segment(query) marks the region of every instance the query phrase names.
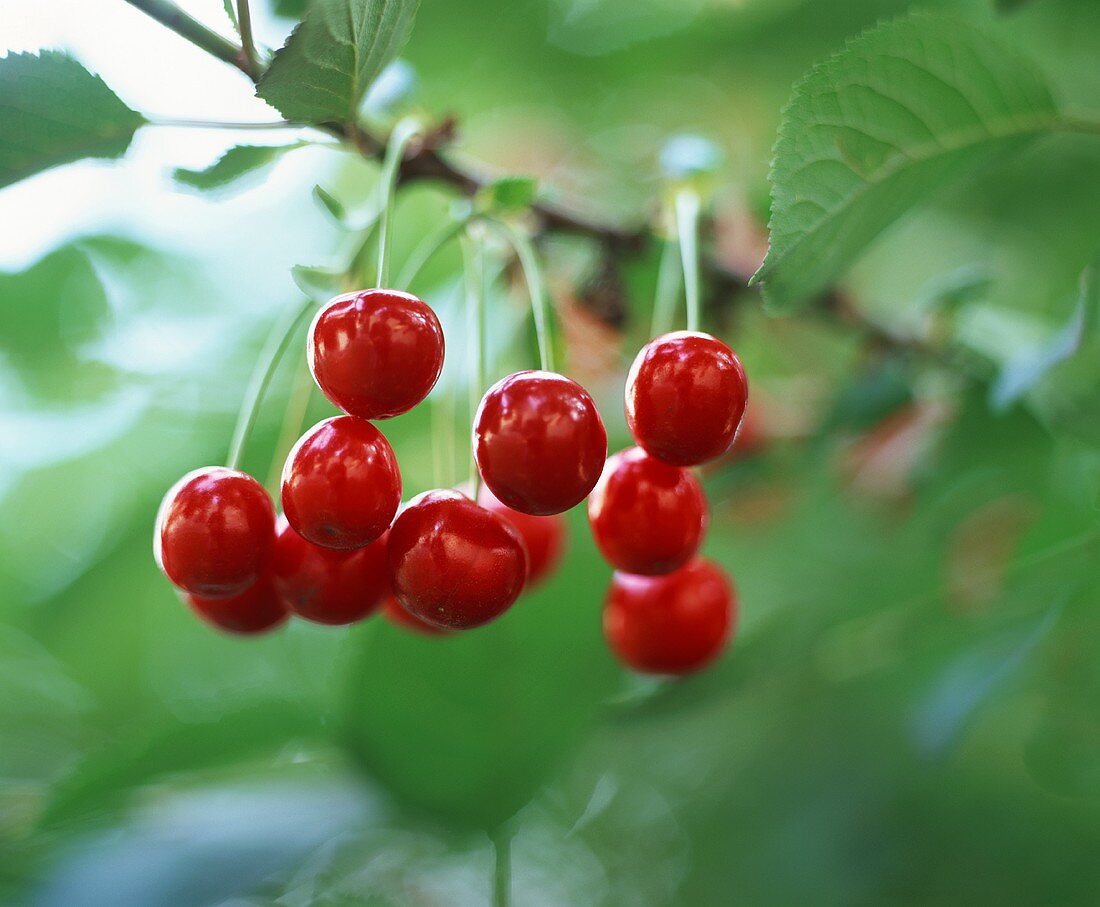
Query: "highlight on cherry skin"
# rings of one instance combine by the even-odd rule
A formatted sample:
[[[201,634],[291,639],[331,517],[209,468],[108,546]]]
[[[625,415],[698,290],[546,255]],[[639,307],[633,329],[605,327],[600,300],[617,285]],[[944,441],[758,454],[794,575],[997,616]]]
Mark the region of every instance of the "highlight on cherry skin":
[[[345,551],[315,545],[297,533],[283,515],[277,521],[275,550],[271,572],[274,586],[285,603],[296,615],[312,622],[330,625],[348,625],[363,619],[377,611],[389,590],[385,535],[361,548]]]
[[[438,489],[418,495],[405,506],[391,528],[388,537],[389,576],[393,593],[402,606],[415,617],[439,629],[462,630],[480,626],[500,616],[513,605],[523,590],[527,575],[527,553],[520,534],[508,521],[452,489]]]
[[[705,534],[708,518],[707,503],[700,483],[689,470],[662,462],[638,447],[631,447],[608,458],[605,469],[588,502],[589,521],[596,544],[608,562],[617,569],[631,574],[656,575],[668,573],[681,567],[696,554]]]
[[[438,380],[444,364],[445,342],[441,323],[432,308],[412,294],[390,289],[368,289],[334,297],[316,314],[307,335],[307,357],[314,379],[327,398],[342,411],[368,420],[387,419],[409,411],[426,397]]]
[[[289,616],[288,608],[277,592],[270,578],[265,575],[242,592],[234,596],[214,599],[185,594],[184,599],[197,615],[212,626],[224,632],[237,635],[250,636],[263,634],[284,624]]]
[[[390,525],[400,504],[402,483],[396,456],[386,437],[372,423],[357,417],[344,415],[330,418],[319,423],[302,436],[289,454],[282,475],[282,506],[287,519],[299,535],[316,545],[343,550],[360,548],[378,539]]]
[[[598,481],[607,452],[607,434],[594,400],[583,387],[563,375],[544,371],[524,371],[509,375],[491,387],[482,399],[474,419],[474,450],[477,466],[487,486],[503,504],[522,513],[544,516],[563,512],[582,502]]]
[[[275,511],[267,491],[254,478],[240,471],[223,467],[205,467],[186,474],[165,494],[157,514],[154,532],[154,555],[159,568],[178,589],[205,599],[228,598],[243,593],[259,579],[267,567],[274,545]]]
[[[628,426],[638,445],[655,457],[675,466],[698,465],[721,456],[732,446],[745,412],[748,398],[748,385],[744,369],[736,353],[721,340],[702,332],[678,331],[657,337],[640,350],[628,373],[625,397],[625,407]]]
[[[617,573],[613,576],[605,605],[603,624],[606,638],[613,651],[622,662],[637,671],[650,674],[683,675],[698,671],[713,662],[723,650],[734,629],[737,616],[737,599],[732,583],[720,567],[706,559],[697,558],[678,570],[662,576],[648,577]]]

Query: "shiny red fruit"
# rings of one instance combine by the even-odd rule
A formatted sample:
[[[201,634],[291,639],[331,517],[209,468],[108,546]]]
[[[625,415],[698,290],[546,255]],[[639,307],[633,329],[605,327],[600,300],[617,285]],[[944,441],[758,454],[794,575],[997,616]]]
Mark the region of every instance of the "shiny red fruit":
[[[657,577],[646,577],[617,573],[613,577],[604,612],[604,633],[617,658],[632,668],[645,673],[683,675],[699,670],[714,660],[723,649],[736,621],[737,605],[735,593],[725,573],[712,562],[699,558],[671,574]]]
[[[415,497],[405,507],[389,532],[389,572],[393,592],[402,606],[414,616],[441,629],[467,629],[487,623],[505,612],[522,592],[527,572],[527,557],[521,536],[506,520],[480,506],[455,490],[434,490]]]
[[[700,483],[688,470],[666,464],[634,446],[609,457],[600,480],[589,499],[588,508],[589,521],[597,544],[607,560],[617,569],[628,573],[647,575],[666,574],[682,566],[695,555],[703,538],[707,523],[707,505]]]
[[[747,378],[739,358],[725,343],[706,333],[681,331],[662,335],[643,347],[635,359],[628,374],[625,400],[628,426],[637,443],[652,455],[670,464],[681,466],[697,465],[722,455],[732,444],[746,407],[748,396]]]
[[[256,635],[278,627],[286,621],[289,613],[285,604],[277,594],[269,578],[265,576],[239,594],[228,598],[211,599],[189,594],[183,596],[192,610],[208,623],[225,632],[242,635]]]
[[[516,511],[500,502],[486,486],[482,485],[478,497],[478,503],[486,509],[504,518],[518,531],[524,543],[528,557],[528,571],[526,587],[529,588],[549,576],[559,564],[564,552],[567,532],[565,520],[560,514],[545,516],[536,516]]]
[[[584,499],[598,480],[607,451],[606,431],[593,399],[579,384],[559,374],[541,371],[525,371],[508,376],[493,386],[484,396],[474,419],[474,450],[477,464],[486,484],[500,501],[512,509],[532,515],[550,515],[568,510]]]
[[[413,295],[395,290],[370,289],[335,297],[316,315],[308,333],[307,354],[312,373],[318,385],[329,400],[345,412],[366,419],[390,418],[410,410],[425,398],[437,381],[444,363],[444,334],[438,318],[430,307]]]
[[[441,636],[446,635],[448,631],[432,625],[411,614],[398,602],[395,596],[388,594],[385,599],[383,605],[383,614],[388,621],[394,625],[426,636]]]
[[[288,606],[298,615],[313,622],[331,625],[347,625],[363,619],[378,609],[389,588],[385,536],[360,549],[344,551],[321,547],[306,540],[291,527],[285,517],[280,517],[277,524],[275,551],[272,564],[272,576],[275,587]]]
[[[172,583],[186,592],[207,598],[226,598],[243,592],[261,576],[268,562],[274,543],[275,512],[269,495],[255,479],[245,473],[222,467],[207,467],[190,472],[179,480],[164,496],[157,515],[154,534],[154,554],[158,565]]]
[[[318,423],[299,440],[288,456],[282,475],[282,506],[288,521],[303,538],[322,547],[346,550],[364,547],[379,538],[392,522],[401,499],[401,478],[395,454],[385,436],[368,421],[352,416],[337,416]]]

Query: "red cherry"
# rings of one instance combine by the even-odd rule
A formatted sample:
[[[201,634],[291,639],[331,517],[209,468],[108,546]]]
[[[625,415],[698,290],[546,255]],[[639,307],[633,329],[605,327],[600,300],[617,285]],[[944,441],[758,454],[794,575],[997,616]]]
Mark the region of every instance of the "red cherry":
[[[195,613],[208,623],[226,632],[243,635],[255,635],[265,632],[283,624],[288,619],[288,611],[284,602],[280,599],[268,577],[265,576],[244,591],[232,597],[213,599],[187,594],[184,598]]]
[[[385,536],[360,549],[341,551],[315,545],[300,536],[289,524],[285,517],[279,517],[276,530],[276,543],[272,566],[272,576],[275,587],[288,606],[298,615],[313,622],[331,625],[346,625],[361,620],[376,611],[388,589],[388,578]]]
[[[442,489],[424,493],[409,501],[389,532],[389,572],[393,591],[401,605],[414,616],[442,629],[468,629],[492,621],[511,606],[522,591],[527,571],[527,557],[521,536],[508,521],[478,505],[457,491]]]
[[[264,488],[252,477],[239,471],[222,467],[208,467],[193,471],[182,477],[166,494],[157,513],[154,536],[154,554],[158,565],[172,583],[184,591],[207,598],[227,598],[243,592],[261,576],[270,556],[274,541],[275,514],[271,500]]]
[[[606,431],[593,399],[579,384],[559,374],[541,371],[525,371],[508,376],[493,386],[483,397],[474,420],[474,449],[479,471],[495,496],[513,510],[535,515],[551,515],[570,509],[586,497],[598,479],[607,451]]]
[[[478,503],[486,509],[504,518],[517,530],[523,540],[528,556],[528,572],[526,585],[527,589],[549,576],[558,565],[564,552],[567,530],[565,520],[560,514],[545,516],[536,516],[516,511],[500,502],[486,486],[482,485],[478,497]]]
[[[717,657],[730,635],[737,616],[736,594],[724,572],[710,561],[698,558],[675,572],[660,577],[646,577],[617,573],[613,577],[605,607],[603,624],[606,638],[619,659],[636,671],[659,674],[686,674],[699,670]]]
[[[385,436],[368,421],[352,416],[338,416],[320,422],[300,438],[288,457],[282,475],[282,504],[286,517],[297,533],[315,545],[342,550],[361,548],[378,539],[391,523],[400,503],[401,478],[395,455]]]
[[[707,522],[707,505],[700,483],[688,470],[666,464],[634,446],[609,457],[600,480],[589,499],[588,510],[590,524],[597,544],[607,560],[616,568],[627,573],[647,575],[666,574],[684,565],[696,553],[704,535]]]
[[[391,593],[385,599],[383,605],[383,614],[389,622],[396,626],[427,636],[442,636],[447,635],[447,631],[423,621],[406,610]]]
[[[697,465],[722,455],[732,444],[746,407],[748,395],[747,379],[739,358],[725,343],[706,333],[681,331],[663,335],[653,340],[638,353],[629,371],[625,396],[627,422],[636,442],[653,456],[677,466]]]
[[[316,315],[308,333],[307,354],[312,373],[318,385],[329,400],[345,412],[366,419],[390,418],[410,410],[425,398],[435,384],[442,370],[444,358],[444,334],[438,318],[430,307],[413,295],[395,290],[371,289],[335,297]]]

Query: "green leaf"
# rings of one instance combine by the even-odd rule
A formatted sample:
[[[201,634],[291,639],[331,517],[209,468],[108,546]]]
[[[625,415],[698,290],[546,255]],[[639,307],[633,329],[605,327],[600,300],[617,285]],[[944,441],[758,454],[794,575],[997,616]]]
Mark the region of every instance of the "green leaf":
[[[523,176],[507,176],[494,181],[479,192],[477,204],[480,210],[498,213],[507,213],[524,210],[534,202],[537,194],[537,182],[534,178]]]
[[[348,214],[344,205],[320,185],[314,185],[313,196],[336,224],[342,227],[348,226]]]
[[[291,268],[291,276],[295,283],[306,296],[321,302],[328,300],[335,294],[339,292],[346,276],[344,272],[338,270],[315,266],[308,266],[298,265]]]
[[[869,30],[797,83],[782,118],[771,171],[772,205],[769,254],[752,281],[762,283],[766,301],[774,311],[792,311],[829,286],[886,227],[935,191],[1058,128],[1062,119],[1042,76],[1021,56],[954,18],[916,14]]]
[[[226,13],[235,31],[239,34],[240,30],[238,19],[235,7],[234,0],[223,0],[223,5]]]
[[[589,540],[579,512],[570,521],[572,549],[553,580],[522,597],[507,614],[489,626],[447,637],[424,637],[378,622],[362,629],[348,687],[345,723],[346,745],[369,773],[401,798],[447,818],[490,829],[519,810],[573,752],[620,681],[600,632],[599,605],[609,574]]]
[[[304,143],[299,142],[280,146],[236,146],[228,150],[216,161],[208,167],[198,170],[178,168],[174,171],[174,177],[178,182],[196,189],[207,190],[220,189],[272,163],[284,154],[302,147]]]
[[[397,54],[408,38],[419,0],[315,0],[309,7],[304,20],[292,33],[285,46],[276,53],[271,65],[258,84],[257,94],[277,109],[289,120],[314,123],[354,121],[360,102],[370,85]]]
[[[47,51],[40,54],[12,53],[0,60],[0,188],[42,171],[87,157],[118,158],[126,152],[137,128],[146,122],[145,118],[125,105],[98,76],[93,75],[74,59],[60,52]]]

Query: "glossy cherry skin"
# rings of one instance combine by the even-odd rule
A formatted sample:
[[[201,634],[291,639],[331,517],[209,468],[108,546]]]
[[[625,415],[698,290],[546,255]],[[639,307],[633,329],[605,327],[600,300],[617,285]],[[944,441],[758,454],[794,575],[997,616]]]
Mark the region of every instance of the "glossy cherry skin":
[[[589,521],[597,544],[606,559],[617,569],[628,573],[646,575],[667,574],[682,566],[695,555],[704,536],[708,517],[706,501],[700,484],[690,471],[661,462],[635,446],[618,453],[608,459],[602,476],[588,501]]]
[[[275,511],[269,496],[260,483],[245,473],[222,467],[208,467],[193,471],[182,477],[164,496],[157,515],[154,534],[154,555],[158,565],[172,583],[183,591],[206,598],[227,598],[241,593],[257,581],[266,568],[274,543]]]
[[[362,548],[346,551],[321,547],[306,540],[291,527],[285,517],[279,517],[276,530],[276,544],[272,564],[272,577],[275,587],[285,602],[297,615],[313,622],[330,625],[344,625],[356,622],[368,616],[378,609],[389,589],[385,536]]]
[[[706,333],[682,331],[662,335],[643,347],[635,359],[628,374],[625,399],[628,426],[637,443],[652,455],[672,465],[683,466],[697,465],[720,456],[732,445],[747,404],[748,388],[745,372],[737,355],[722,341]]]
[[[193,611],[209,624],[225,632],[241,635],[258,635],[281,625],[288,619],[289,611],[268,577],[264,576],[243,592],[228,598],[211,599],[188,594],[184,598]]]
[[[532,515],[551,515],[568,510],[584,499],[598,480],[607,451],[607,434],[593,399],[579,384],[559,374],[541,371],[526,371],[513,374],[496,383],[484,396],[474,419],[474,450],[477,464],[486,484],[500,501],[512,509]]]
[[[526,585],[528,589],[545,579],[556,569],[564,553],[567,533],[565,519],[559,514],[547,516],[536,516],[516,511],[500,502],[486,486],[482,485],[478,495],[478,503],[486,509],[504,518],[518,531],[524,543],[528,557],[528,572]]]
[[[337,416],[318,423],[299,440],[288,456],[282,475],[282,504],[287,520],[299,535],[316,545],[343,550],[361,548],[378,539],[390,525],[400,504],[401,478],[396,458],[388,440],[371,423],[354,416]]]
[[[613,577],[605,606],[603,623],[605,636],[617,657],[629,667],[644,673],[680,675],[691,673],[708,665],[720,654],[732,632],[737,616],[737,603],[734,589],[722,569],[705,559],[698,558],[673,573],[657,577],[646,577],[617,573]]]
[[[430,307],[413,295],[395,290],[370,289],[335,297],[315,317],[307,337],[307,356],[312,373],[318,385],[329,400],[344,412],[366,419],[390,418],[410,410],[425,398],[437,381],[444,363],[444,334],[438,318]]]
[[[447,635],[448,631],[432,625],[411,614],[399,602],[392,593],[385,597],[382,608],[382,612],[385,618],[392,624],[425,636],[442,636]]]
[[[487,623],[504,613],[522,593],[527,573],[527,557],[521,536],[509,522],[450,489],[429,491],[410,500],[390,529],[388,546],[389,572],[392,589],[401,605],[414,616],[441,629],[464,630]]]

